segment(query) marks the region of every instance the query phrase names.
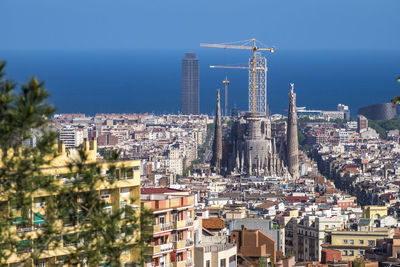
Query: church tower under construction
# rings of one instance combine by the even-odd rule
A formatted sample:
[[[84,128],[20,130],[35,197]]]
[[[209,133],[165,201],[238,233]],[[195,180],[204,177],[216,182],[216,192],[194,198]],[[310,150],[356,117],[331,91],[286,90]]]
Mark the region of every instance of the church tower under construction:
[[[248,85],[249,83],[248,89],[248,104],[250,112],[256,112],[264,115],[268,115],[267,96],[267,59],[260,53],[256,53],[255,59],[256,63],[255,62],[256,69],[254,74],[252,69],[254,59],[252,56],[249,60],[249,72]],[[256,104],[256,110],[253,110],[253,103],[254,99]],[[252,90],[254,85],[256,85],[256,90]]]

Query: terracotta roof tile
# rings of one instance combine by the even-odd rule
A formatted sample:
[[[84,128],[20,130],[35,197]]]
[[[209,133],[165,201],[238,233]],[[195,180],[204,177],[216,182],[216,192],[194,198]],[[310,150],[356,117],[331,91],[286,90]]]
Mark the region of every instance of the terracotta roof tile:
[[[204,219],[202,221],[203,227],[207,229],[215,229],[215,230],[219,229],[223,229],[224,227],[224,220],[216,217],[210,217],[212,218]]]

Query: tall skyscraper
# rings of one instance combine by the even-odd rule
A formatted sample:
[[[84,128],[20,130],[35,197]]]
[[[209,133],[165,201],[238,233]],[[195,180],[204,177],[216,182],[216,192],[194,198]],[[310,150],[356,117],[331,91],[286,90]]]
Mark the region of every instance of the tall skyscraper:
[[[212,148],[213,152],[211,164],[215,169],[218,174],[219,174],[221,164],[222,156],[222,126],[221,119],[220,98],[220,91],[218,88],[217,93],[217,104],[216,109],[215,124],[215,128],[213,144]]]
[[[199,61],[197,58],[195,53],[185,53],[185,57],[182,61],[182,114],[199,114]]]
[[[249,95],[248,99],[249,107],[249,111],[253,111],[253,98],[256,97],[256,112],[259,113],[268,115],[267,104],[267,59],[257,52],[256,57],[256,65],[257,69],[255,78],[257,87],[256,86],[255,97],[253,91],[253,79],[254,81],[253,72],[253,60],[252,56],[249,60]]]
[[[296,95],[294,92],[294,85],[295,84],[291,83],[291,89],[289,95],[288,123],[287,126],[287,164],[289,173],[291,174],[293,179],[299,178],[298,150],[298,141],[297,124],[296,101]]]

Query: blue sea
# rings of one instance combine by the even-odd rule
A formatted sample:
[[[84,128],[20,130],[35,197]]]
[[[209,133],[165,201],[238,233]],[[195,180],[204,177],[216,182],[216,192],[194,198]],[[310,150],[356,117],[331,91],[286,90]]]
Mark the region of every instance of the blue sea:
[[[200,104],[202,113],[213,114],[215,110],[216,98],[216,89],[222,87],[222,80],[227,76],[230,81],[228,108],[236,107],[240,110],[247,110],[248,80],[248,71],[237,69],[210,69],[208,65],[247,65],[250,54],[245,51],[236,51],[208,48],[200,48],[196,50],[186,50],[78,51],[16,51],[0,51],[0,60],[7,61],[6,73],[17,83],[25,83],[32,75],[45,82],[46,87],[52,95],[50,101],[58,108],[57,112],[62,113],[82,112],[87,114],[104,113],[142,113],[147,112],[156,114],[179,113],[181,109],[181,61],[185,52],[196,52],[200,61]],[[266,55],[268,59],[268,103],[272,113],[285,113],[288,103],[289,83],[294,82],[297,95],[297,106],[304,106],[310,109],[319,109],[334,110],[339,102],[348,105],[354,117],[359,107],[370,104],[390,101],[392,97],[400,95],[400,84],[395,79],[400,76],[400,51],[298,51],[277,49],[275,53]]]

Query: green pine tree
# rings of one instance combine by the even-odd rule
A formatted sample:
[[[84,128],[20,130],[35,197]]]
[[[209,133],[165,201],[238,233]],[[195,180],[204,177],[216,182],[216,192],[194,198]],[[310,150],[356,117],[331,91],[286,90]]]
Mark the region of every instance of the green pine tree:
[[[395,106],[400,103],[400,96],[396,96],[398,97],[394,97],[391,101],[393,104],[393,106]],[[397,81],[400,82],[400,77],[399,78],[398,76]]]
[[[62,249],[66,250],[64,262],[91,266],[121,266],[120,257],[125,251],[134,250],[139,257],[129,265],[143,265],[145,259],[146,241],[149,237],[151,218],[148,211],[141,209],[140,215],[134,207],[127,205],[110,213],[105,208],[106,204],[99,196],[96,184],[103,181],[110,183],[117,181],[118,172],[125,172],[124,168],[116,168],[113,163],[117,153],[110,153],[115,157],[110,159],[108,176],[101,175],[99,166],[95,163],[88,163],[84,150],[79,150],[77,159],[68,166],[69,172],[62,176],[72,181],[67,186],[62,183],[57,183],[57,178],[43,173],[43,166],[49,165],[59,152],[54,145],[57,141],[57,134],[51,130],[50,119],[56,109],[47,102],[49,95],[43,83],[32,77],[27,84],[22,84],[19,91],[17,85],[5,77],[4,71],[5,63],[0,61],[0,227],[0,265],[6,264],[9,259],[18,254],[19,266],[31,266],[45,256],[47,251]],[[36,214],[32,215],[30,209],[39,192],[43,197],[45,215]],[[24,141],[32,137],[32,129],[41,133],[35,147],[24,145]],[[37,216],[41,223],[41,230],[30,232],[23,229],[30,229],[31,216]],[[22,231],[16,232],[16,227]],[[132,203],[138,200],[131,199]]]

